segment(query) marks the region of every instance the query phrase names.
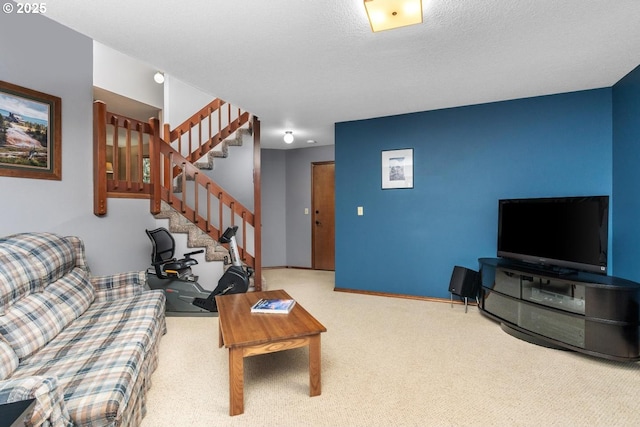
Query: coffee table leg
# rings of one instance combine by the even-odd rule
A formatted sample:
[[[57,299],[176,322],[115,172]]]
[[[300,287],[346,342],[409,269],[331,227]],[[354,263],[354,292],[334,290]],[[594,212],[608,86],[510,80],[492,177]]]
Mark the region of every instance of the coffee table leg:
[[[230,407],[230,416],[241,414],[244,412],[244,401],[243,390],[244,386],[243,361],[243,352],[242,348],[229,348],[229,385]]]
[[[310,386],[310,396],[317,396],[321,394],[321,347],[320,334],[310,336],[309,347],[309,364]]]
[[[219,327],[219,332],[218,330],[219,336],[219,340],[218,345],[219,343],[219,348],[223,346],[224,343],[223,342],[222,330],[221,328],[220,321],[218,321]]]

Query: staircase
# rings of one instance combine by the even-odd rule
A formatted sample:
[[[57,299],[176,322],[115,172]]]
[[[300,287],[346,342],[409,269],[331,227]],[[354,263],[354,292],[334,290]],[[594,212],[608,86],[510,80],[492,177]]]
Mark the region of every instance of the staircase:
[[[248,128],[241,128],[236,131],[234,138],[228,138],[222,141],[220,150],[215,149],[209,150],[207,154],[203,158],[207,159],[205,162],[199,161],[195,162],[195,166],[202,170],[213,170],[215,158],[227,158],[229,154],[229,146],[243,146],[243,137],[252,135],[252,130]]]
[[[229,155],[229,146],[235,146],[239,147],[243,145],[243,138],[246,136],[252,136],[252,128],[239,128],[232,137],[225,139],[217,146],[208,151],[204,156],[196,161],[193,161],[195,167],[201,170],[214,170],[214,163],[216,158],[227,158]],[[182,186],[182,175],[177,176],[174,188],[174,192],[181,192]],[[193,176],[187,176],[186,180],[192,180]],[[193,157],[197,156],[199,150],[196,150]],[[205,162],[201,160],[205,158]]]
[[[167,219],[169,223],[168,228],[171,233],[182,233],[187,234],[187,248],[205,249],[205,260],[208,262],[225,262],[225,270],[232,264],[227,264],[231,259],[228,249],[220,244],[210,236],[202,231],[194,224],[189,221],[177,211],[163,201],[161,204],[161,211],[153,216],[157,219]],[[255,291],[255,279],[253,275],[250,279],[249,291]],[[261,290],[266,290],[266,279],[261,275]]]
[[[105,104],[99,101],[94,102],[94,214],[101,216],[107,214],[107,198],[112,197],[150,198],[150,211],[156,218],[168,218],[170,232],[187,233],[189,247],[205,248],[205,260],[210,261],[221,261],[229,257],[227,249],[217,243],[223,231],[230,226],[238,226],[237,240],[241,262],[254,269],[254,290],[262,290],[261,260],[260,253],[261,248],[260,223],[260,133],[259,120],[221,100],[216,99],[174,130],[164,127],[164,140],[160,135],[161,128],[157,119],[150,119],[149,124],[107,112]],[[228,157],[228,147],[242,144],[243,137],[253,136],[254,164],[254,212],[250,211],[209,178],[201,169],[212,169],[216,157]],[[139,153],[150,153],[146,161]],[[107,142],[107,127],[112,138]],[[107,173],[107,163],[113,171]],[[145,166],[149,172],[145,178]]]
[[[177,211],[163,201],[161,204],[161,211],[153,216],[157,219],[168,219],[169,224],[168,228],[171,233],[183,233],[187,234],[187,248],[201,248],[205,250],[205,261],[223,261],[230,256],[227,249],[201,230],[195,225],[189,221]]]

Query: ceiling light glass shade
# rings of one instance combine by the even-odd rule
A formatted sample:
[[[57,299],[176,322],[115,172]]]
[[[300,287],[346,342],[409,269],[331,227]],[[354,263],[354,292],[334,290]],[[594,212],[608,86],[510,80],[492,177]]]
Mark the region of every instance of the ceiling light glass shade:
[[[164,79],[164,74],[158,71],[158,72],[155,73],[154,77],[154,81],[159,84],[161,84],[164,82],[165,78]]]
[[[422,23],[422,0],[364,0],[365,7],[371,27],[374,32],[397,28],[410,25]]]
[[[294,141],[294,137],[292,133],[292,131],[286,131],[284,137],[284,142],[288,144],[290,144]]]

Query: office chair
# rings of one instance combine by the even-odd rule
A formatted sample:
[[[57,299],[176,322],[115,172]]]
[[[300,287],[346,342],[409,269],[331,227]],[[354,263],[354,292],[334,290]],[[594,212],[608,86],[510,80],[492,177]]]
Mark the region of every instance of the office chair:
[[[156,276],[162,278],[177,277],[184,280],[197,281],[197,276],[192,275],[191,266],[198,264],[198,261],[190,257],[193,255],[204,252],[204,250],[199,250],[183,254],[184,258],[178,260],[174,258],[175,248],[175,240],[166,228],[158,228],[154,230],[145,230],[152,242],[152,265],[155,269]]]

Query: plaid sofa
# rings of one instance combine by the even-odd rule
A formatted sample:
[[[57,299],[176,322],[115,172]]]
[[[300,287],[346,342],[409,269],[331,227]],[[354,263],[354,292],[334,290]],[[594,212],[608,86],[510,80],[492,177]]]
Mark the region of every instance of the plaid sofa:
[[[30,418],[24,421],[29,426],[138,426],[145,413],[145,396],[150,384],[150,377],[157,365],[159,339],[166,331],[164,314],[166,301],[163,292],[147,290],[145,271],[105,276],[92,276],[86,263],[83,243],[78,237],[65,237],[50,233],[23,233],[0,238],[0,403],[36,398],[36,406]]]

